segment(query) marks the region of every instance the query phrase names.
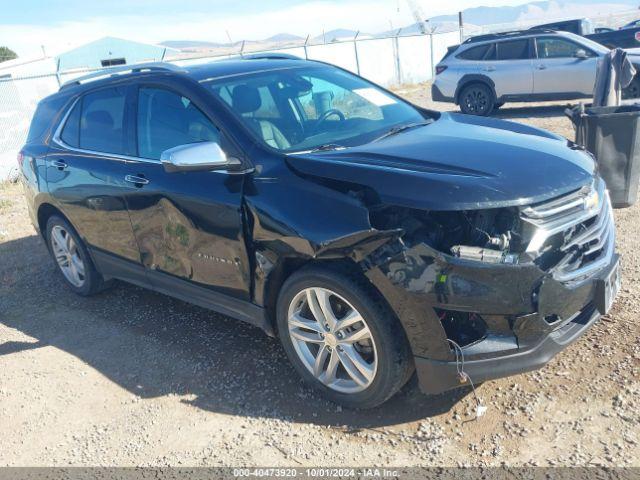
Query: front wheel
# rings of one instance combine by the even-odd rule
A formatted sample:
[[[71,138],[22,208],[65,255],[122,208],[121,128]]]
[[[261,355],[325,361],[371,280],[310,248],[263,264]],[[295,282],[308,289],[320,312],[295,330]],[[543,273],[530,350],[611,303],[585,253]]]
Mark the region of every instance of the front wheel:
[[[404,332],[392,313],[379,297],[363,282],[344,274],[325,269],[313,268],[294,273],[285,283],[280,293],[277,310],[278,331],[284,348],[290,360],[305,382],[332,401],[352,408],[370,408],[381,404],[397,392],[406,383],[414,369],[409,348]]]
[[[466,114],[481,116],[487,116],[494,110],[495,102],[494,96],[490,89],[486,85],[477,83],[470,85],[464,88],[460,95],[459,100],[461,111]]]

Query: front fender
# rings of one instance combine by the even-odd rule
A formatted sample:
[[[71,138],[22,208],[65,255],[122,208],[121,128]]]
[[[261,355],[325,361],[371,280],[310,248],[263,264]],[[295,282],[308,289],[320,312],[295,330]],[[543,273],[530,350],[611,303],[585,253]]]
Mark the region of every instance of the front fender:
[[[265,306],[270,282],[282,269],[284,264],[291,261],[302,263],[314,260],[340,260],[349,259],[355,263],[363,262],[370,254],[389,242],[398,238],[403,232],[399,229],[380,231],[370,225],[368,208],[358,199],[348,194],[297,176],[288,170],[279,173],[278,177],[258,177],[251,179],[245,190],[244,206],[247,226],[248,247],[254,258],[254,302]]]

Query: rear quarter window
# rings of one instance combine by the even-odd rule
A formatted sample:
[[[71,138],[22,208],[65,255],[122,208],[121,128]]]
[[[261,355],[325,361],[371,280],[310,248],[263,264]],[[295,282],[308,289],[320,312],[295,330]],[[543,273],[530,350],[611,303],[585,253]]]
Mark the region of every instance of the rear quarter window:
[[[487,54],[492,46],[492,44],[488,44],[470,48],[459,54],[457,58],[465,60],[474,61],[479,61],[484,60],[487,56]]]
[[[56,96],[44,99],[38,104],[30,125],[29,131],[27,137],[26,143],[30,144],[42,141],[44,137],[53,125],[57,115],[61,110],[65,104],[68,98],[64,96]]]
[[[64,126],[60,137],[63,142],[70,146],[79,147],[80,118],[82,101],[78,101],[73,108],[68,117]]]

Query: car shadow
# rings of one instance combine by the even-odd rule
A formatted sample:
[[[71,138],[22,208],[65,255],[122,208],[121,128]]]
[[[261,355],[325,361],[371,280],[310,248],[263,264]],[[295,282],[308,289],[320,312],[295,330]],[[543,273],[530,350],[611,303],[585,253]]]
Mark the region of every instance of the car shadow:
[[[175,394],[181,401],[207,411],[251,417],[264,417],[338,427],[351,431],[406,423],[446,413],[470,392],[466,388],[435,396],[425,396],[418,391],[415,378],[397,395],[381,407],[365,411],[342,409],[322,399],[313,391],[304,386],[288,361],[277,339],[270,338],[257,328],[192,305],[124,283],[117,283],[109,290],[90,298],[79,297],[65,287],[41,241],[33,236],[0,244],[0,280],[4,276],[11,281],[0,283],[0,323],[31,337],[32,344],[0,344],[0,356],[48,346],[58,348],[76,357],[133,394],[146,399]],[[23,266],[18,270],[6,273],[4,266],[9,255],[13,256],[10,263]]]

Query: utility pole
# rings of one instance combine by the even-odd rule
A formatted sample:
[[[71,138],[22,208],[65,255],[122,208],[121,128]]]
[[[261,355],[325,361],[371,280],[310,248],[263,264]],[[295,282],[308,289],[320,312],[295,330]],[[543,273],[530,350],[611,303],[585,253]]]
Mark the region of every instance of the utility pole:
[[[419,5],[416,0],[405,0],[418,26],[419,31],[422,35],[426,35],[428,32],[425,23],[425,17],[424,13]]]

